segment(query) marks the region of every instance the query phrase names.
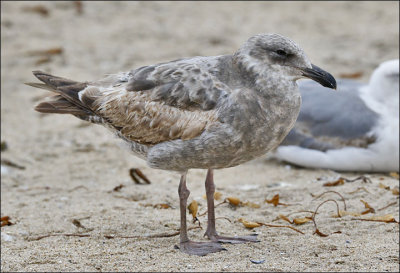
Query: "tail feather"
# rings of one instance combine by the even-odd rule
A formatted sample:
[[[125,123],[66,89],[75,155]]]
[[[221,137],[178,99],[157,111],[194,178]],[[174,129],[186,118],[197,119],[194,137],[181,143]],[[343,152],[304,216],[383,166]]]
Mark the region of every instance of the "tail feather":
[[[45,84],[40,83],[36,83],[28,82],[29,83],[24,83],[27,85],[33,87],[42,89],[54,92],[54,88],[51,87]]]
[[[40,71],[33,71],[32,73],[41,81],[50,86],[54,88],[57,88],[62,86],[71,85],[77,84],[78,82],[64,78],[51,75],[47,73]]]
[[[41,103],[35,107],[35,110],[44,113],[50,113],[71,114],[80,117],[91,115],[97,115],[91,109],[80,100],[79,96],[79,92],[87,87],[87,83],[75,81],[60,77],[54,76],[44,72],[40,71],[33,71],[33,73],[42,83],[26,83],[30,86],[47,90],[57,93],[57,95],[51,98],[51,100]]]
[[[28,85],[33,87],[51,91],[57,94],[46,101],[39,103],[35,108],[36,111],[43,113],[71,114],[83,120],[97,124],[102,124],[120,131],[122,128],[114,125],[107,118],[102,116],[97,110],[98,106],[95,102],[97,98],[101,96],[101,92],[97,88],[87,89],[89,83],[83,82],[79,82],[60,77],[54,76],[41,71],[33,71],[33,73],[42,83],[25,83]],[[85,91],[80,95],[80,92],[84,90]]]
[[[57,95],[52,97],[49,101],[42,102],[38,104],[35,108],[36,111],[43,113],[52,113],[67,114],[71,114],[77,116],[87,116],[91,114],[87,111],[78,107],[59,95]]]

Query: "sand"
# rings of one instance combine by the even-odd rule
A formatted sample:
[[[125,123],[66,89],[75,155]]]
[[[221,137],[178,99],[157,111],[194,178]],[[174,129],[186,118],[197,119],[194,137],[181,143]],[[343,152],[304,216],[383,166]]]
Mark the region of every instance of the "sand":
[[[201,257],[185,255],[175,248],[180,236],[153,238],[144,236],[162,233],[173,234],[179,226],[178,187],[179,175],[173,172],[151,169],[145,163],[120,147],[120,141],[104,128],[88,124],[71,116],[42,115],[32,109],[47,93],[22,84],[34,80],[31,70],[42,70],[77,80],[95,80],[104,75],[145,65],[195,55],[216,55],[232,53],[249,37],[257,33],[274,32],[288,36],[301,45],[312,61],[335,76],[358,73],[360,80],[366,82],[374,69],[380,62],[399,57],[399,2],[393,2],[164,2],[83,2],[80,7],[72,2],[1,2],[1,138],[9,148],[1,153],[1,158],[18,164],[25,169],[2,165],[1,184],[1,216],[9,216],[13,225],[1,227],[1,271],[294,271],[399,271],[399,223],[364,221],[358,219],[389,214],[399,221],[399,196],[391,192],[400,181],[386,173],[340,173],[328,170],[298,168],[263,157],[237,167],[215,171],[216,190],[223,195],[217,204],[229,196],[258,204],[260,208],[222,204],[216,208],[217,228],[221,234],[239,234],[258,233],[261,242],[254,244],[226,245],[227,251]],[[350,212],[362,212],[367,210],[361,200],[366,201],[376,212],[359,216],[345,216],[335,219],[336,203],[330,201],[321,206],[316,217],[317,228],[328,237],[316,236],[313,222],[295,225],[278,218],[281,213],[291,219],[313,215],[302,210],[314,211],[323,200],[334,199],[342,211],[345,207],[339,195],[330,192],[316,200],[314,196],[333,189],[342,195]],[[191,191],[189,202],[197,200],[200,214],[206,210],[204,195],[205,170],[189,170],[188,185]],[[252,221],[278,225],[289,225],[300,230],[304,235],[291,229],[263,226],[248,230],[239,222],[239,218]],[[129,168],[138,168],[152,181],[150,185],[136,185],[129,176]],[[369,177],[370,183],[359,180],[332,187],[323,186],[324,182],[334,181],[341,177],[352,179],[362,175]],[[204,240],[207,216],[199,216],[202,229],[192,229],[189,234],[193,240]],[[290,206],[265,203],[278,193],[281,202]],[[153,208],[153,204],[170,204],[168,209]],[[197,227],[188,216],[189,227]],[[256,265],[249,260],[265,261]],[[112,190],[122,184],[120,191]],[[40,51],[51,51],[41,56]],[[39,239],[43,235],[55,235]]]

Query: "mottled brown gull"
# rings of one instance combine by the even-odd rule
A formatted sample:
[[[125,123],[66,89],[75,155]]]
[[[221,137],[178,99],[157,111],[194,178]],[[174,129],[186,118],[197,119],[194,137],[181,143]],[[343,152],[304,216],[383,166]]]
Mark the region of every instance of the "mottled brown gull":
[[[78,82],[54,76],[38,71],[32,73],[44,83],[28,83],[32,86],[50,90],[58,94],[49,100],[41,103],[35,108],[38,112],[51,113],[71,114],[81,119],[106,126],[113,131],[127,143],[134,154],[147,161],[148,165],[154,168],[177,171],[182,173],[178,190],[180,201],[181,224],[180,231],[180,250],[188,254],[201,255],[224,250],[220,243],[232,243],[257,242],[256,235],[228,237],[218,235],[215,228],[213,169],[232,167],[256,158],[277,147],[293,126],[299,113],[301,99],[296,82],[299,78],[308,77],[327,87],[336,88],[335,79],[329,74],[311,63],[301,48],[291,40],[278,34],[260,34],[250,38],[232,55],[187,58],[143,67],[129,71],[111,75],[101,80],[92,82]],[[186,208],[189,191],[186,186],[186,175],[189,168],[208,169],[205,185],[207,197],[208,213],[208,223],[206,233],[211,242],[193,242],[188,239],[186,223]]]

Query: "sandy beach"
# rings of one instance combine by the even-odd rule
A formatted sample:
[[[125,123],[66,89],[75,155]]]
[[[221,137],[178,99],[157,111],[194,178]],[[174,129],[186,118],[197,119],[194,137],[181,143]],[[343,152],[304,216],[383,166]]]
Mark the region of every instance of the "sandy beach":
[[[79,81],[96,80],[108,74],[183,57],[230,54],[252,35],[259,33],[280,33],[296,41],[304,50],[313,63],[328,71],[338,78],[348,76],[366,83],[375,68],[383,61],[399,58],[399,2],[311,2],[99,2],[21,2],[1,1],[1,217],[9,216],[10,225],[1,226],[1,272],[74,271],[233,271],[247,272],[264,271],[320,271],[399,272],[399,179],[397,173],[341,173],[330,170],[300,168],[270,159],[268,155],[236,167],[215,171],[216,190],[221,194],[218,205],[229,197],[239,198],[242,205],[234,206],[226,202],[216,207],[217,229],[221,234],[259,234],[260,243],[234,245],[224,244],[227,250],[202,257],[186,255],[173,247],[179,243],[179,222],[178,173],[148,168],[145,161],[135,157],[121,145],[121,141],[102,127],[86,123],[70,115],[46,115],[33,111],[34,106],[50,93],[23,85],[36,80],[31,71],[40,70]],[[189,202],[198,201],[200,226],[188,215],[189,236],[194,240],[203,240],[207,222],[204,183],[206,170],[190,170],[188,174]],[[140,169],[152,184],[136,184],[129,175],[130,168]],[[319,205],[326,200],[330,200],[319,207],[315,220],[318,230],[326,237],[315,234],[316,228],[312,220],[300,225],[293,223],[294,219],[311,217]],[[240,222],[240,218],[265,225],[249,229]],[[271,200],[278,193],[280,202],[275,206]],[[348,214],[337,217],[337,206]]]

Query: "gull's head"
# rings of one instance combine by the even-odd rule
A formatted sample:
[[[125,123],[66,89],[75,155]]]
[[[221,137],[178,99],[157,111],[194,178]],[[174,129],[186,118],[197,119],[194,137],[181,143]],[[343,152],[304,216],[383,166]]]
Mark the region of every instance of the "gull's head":
[[[248,69],[254,69],[256,73],[260,73],[271,74],[274,70],[288,80],[296,81],[297,80],[306,77],[316,81],[317,82],[326,87],[336,89],[336,82],[334,78],[331,74],[312,64],[302,49],[294,42],[288,38],[278,34],[260,34],[252,37],[241,47],[235,55],[246,65]]]
[[[394,60],[386,61],[380,64],[374,71],[370,79],[368,87],[369,94],[379,101],[385,102],[386,101],[396,101],[398,106],[399,94],[399,58]]]

